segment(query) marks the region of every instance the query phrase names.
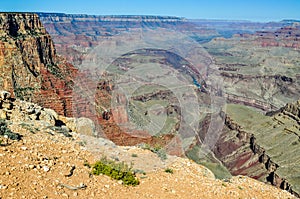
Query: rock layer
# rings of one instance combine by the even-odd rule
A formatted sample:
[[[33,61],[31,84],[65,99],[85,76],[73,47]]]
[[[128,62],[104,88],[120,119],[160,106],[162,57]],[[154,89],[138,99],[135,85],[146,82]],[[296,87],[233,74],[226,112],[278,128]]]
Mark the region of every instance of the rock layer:
[[[274,185],[290,192],[299,197],[299,180],[297,176],[300,172],[297,161],[299,160],[295,155],[299,149],[297,146],[299,141],[299,129],[298,116],[299,102],[286,105],[281,111],[271,116],[265,116],[255,113],[254,111],[238,105],[230,105],[225,120],[226,127],[223,132],[215,147],[214,152],[217,158],[220,159],[233,175],[246,175]]]
[[[204,45],[207,50],[214,58],[214,62],[218,67],[224,81],[224,90],[227,96],[229,103],[238,103],[257,108],[267,112],[277,110],[287,103],[295,101],[300,98],[299,92],[300,73],[298,65],[299,59],[299,52],[297,48],[300,36],[299,34],[300,28],[296,24],[292,27],[286,26],[276,31],[258,31],[253,34],[247,34],[235,35],[230,38],[216,38]],[[274,40],[279,45],[272,45]]]

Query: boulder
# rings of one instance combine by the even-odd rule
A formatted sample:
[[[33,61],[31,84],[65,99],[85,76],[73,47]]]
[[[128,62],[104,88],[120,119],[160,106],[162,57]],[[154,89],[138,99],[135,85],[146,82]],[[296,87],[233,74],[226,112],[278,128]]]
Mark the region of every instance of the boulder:
[[[94,136],[97,137],[97,133],[95,129],[95,125],[93,121],[91,119],[82,117],[77,119],[76,120],[76,129],[77,133],[90,136]]]

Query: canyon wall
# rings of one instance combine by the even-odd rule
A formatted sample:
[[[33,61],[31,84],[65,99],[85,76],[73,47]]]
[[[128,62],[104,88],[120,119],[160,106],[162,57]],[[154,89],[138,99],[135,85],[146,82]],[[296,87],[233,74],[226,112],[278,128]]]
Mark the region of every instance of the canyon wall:
[[[72,65],[67,63],[61,58],[57,56],[53,42],[50,36],[47,32],[36,14],[16,13],[2,13],[0,16],[0,58],[1,69],[0,80],[0,88],[10,91],[17,97],[38,103],[42,106],[52,108],[60,114],[71,115],[71,95],[72,79],[77,70]]]
[[[51,13],[38,13],[39,16],[45,27],[52,37],[56,45],[58,53],[66,57],[69,62],[77,66],[79,66],[91,50],[99,45],[99,42],[112,36],[120,35],[129,31],[138,32],[149,29],[159,29],[159,28],[181,32],[184,34],[193,35],[217,35],[216,31],[208,27],[204,26],[201,28],[196,27],[195,24],[190,22],[185,18],[169,16],[145,16],[123,15],[115,16],[113,15],[101,16],[73,14]]]

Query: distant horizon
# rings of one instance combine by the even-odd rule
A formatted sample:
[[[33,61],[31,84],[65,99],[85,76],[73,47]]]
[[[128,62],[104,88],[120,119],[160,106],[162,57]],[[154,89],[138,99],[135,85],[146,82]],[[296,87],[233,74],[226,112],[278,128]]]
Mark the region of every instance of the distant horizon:
[[[122,0],[100,1],[87,0],[83,1],[79,0],[66,0],[62,1],[54,0],[50,1],[30,0],[16,0],[12,1],[0,1],[0,12],[20,12],[43,13],[81,14],[102,16],[109,15],[118,15],[151,16],[171,16],[189,19],[225,20],[230,21],[270,22],[278,22],[284,20],[300,20],[300,1],[296,0],[276,0],[278,1],[264,0],[241,1],[239,0],[212,0],[208,1],[194,0],[154,0],[150,1],[132,0]]]
[[[78,13],[74,13],[54,12],[42,12],[36,11],[38,12],[32,11],[27,12],[25,11],[0,11],[0,13],[32,13],[37,14],[41,13],[46,14],[57,14],[74,15],[78,15],[97,16],[151,16],[164,17],[168,17],[181,18],[189,20],[211,21],[220,21],[220,22],[224,21],[224,22],[228,21],[233,22],[244,22],[263,23],[275,22],[290,21],[295,21],[300,22],[300,18],[298,19],[293,19],[295,18],[289,19],[290,18],[285,18],[274,21],[275,20],[269,21],[257,21],[246,19],[234,19],[214,18],[188,18],[180,16],[162,15],[158,15],[134,14],[96,14]]]

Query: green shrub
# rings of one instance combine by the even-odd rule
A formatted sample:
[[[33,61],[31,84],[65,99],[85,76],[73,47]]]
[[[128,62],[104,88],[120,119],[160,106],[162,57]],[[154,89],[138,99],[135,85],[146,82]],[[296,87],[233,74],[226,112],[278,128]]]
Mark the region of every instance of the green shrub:
[[[165,170],[166,173],[170,173],[173,174],[173,169],[168,168],[166,169]]]
[[[137,154],[133,154],[130,156],[134,157],[138,157],[138,155]]]
[[[109,160],[106,158],[102,158],[101,160],[96,162],[92,167],[92,174],[97,175],[103,174],[109,176],[114,179],[118,180],[122,180],[125,185],[130,185],[135,186],[139,184],[139,180],[136,177],[132,170],[133,169],[123,162],[119,163],[115,162],[116,161]]]
[[[15,140],[19,140],[21,139],[21,135],[17,133],[13,133],[7,126],[6,121],[4,119],[0,119],[0,135],[6,136],[5,135],[10,139]]]

